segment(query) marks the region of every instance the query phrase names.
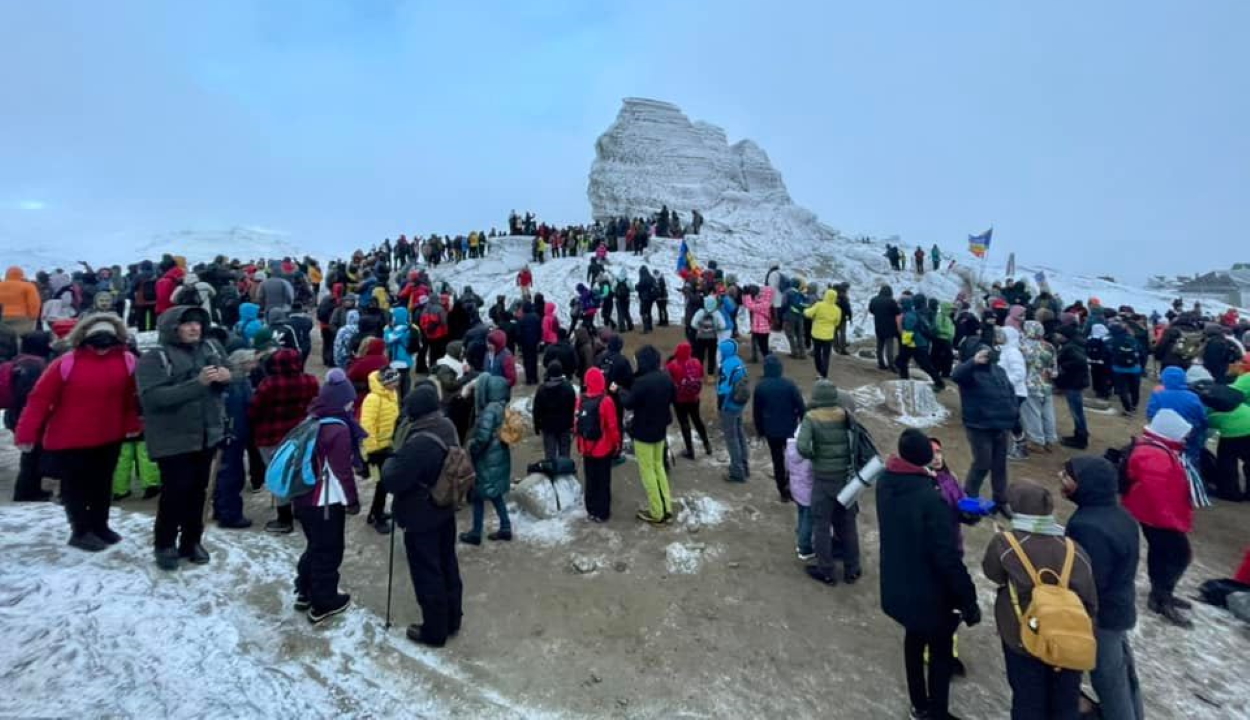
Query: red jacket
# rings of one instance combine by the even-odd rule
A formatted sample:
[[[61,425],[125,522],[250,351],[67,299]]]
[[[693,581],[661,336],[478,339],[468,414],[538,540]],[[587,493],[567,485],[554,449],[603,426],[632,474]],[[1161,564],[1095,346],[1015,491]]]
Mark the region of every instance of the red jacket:
[[[674,357],[666,366],[669,375],[676,389],[676,402],[683,403],[697,402],[700,397],[705,368],[699,360],[692,358],[692,349],[690,343],[683,342],[678,344],[675,350]],[[682,390],[682,380],[686,377],[688,372],[692,373],[697,367],[700,389],[691,393]]]
[[[528,270],[523,270],[518,273],[517,280],[517,285],[521,287],[530,287],[533,283],[532,273]]]
[[[261,382],[252,398],[248,413],[254,441],[257,447],[269,447],[278,445],[292,429],[307,417],[310,404],[317,397],[319,386],[315,377],[302,371],[300,353],[292,349],[280,349],[266,361],[266,376]]]
[[[354,415],[358,417],[365,397],[369,391],[368,377],[374,372],[388,367],[390,362],[385,353],[385,344],[381,339],[372,337],[365,340],[365,352],[363,356],[351,360],[348,365],[347,375],[357,393],[354,409]]]
[[[16,440],[18,445],[40,445],[48,451],[92,448],[121,442],[129,435],[138,435],[143,428],[139,410],[136,381],[125,359],[125,347],[117,347],[102,355],[89,348],[74,349],[74,364],[67,380],[62,379],[61,365],[65,356],[55,359],[42,375],[29,395],[17,427]]]
[[[156,303],[155,312],[160,315],[173,306],[172,296],[176,289],[182,284],[182,280],[185,274],[181,267],[175,265],[156,282]]]
[[[1189,479],[1179,456],[1184,452],[1185,445],[1167,440],[1153,434],[1147,429],[1138,440],[1131,453],[1127,470],[1129,489],[1123,500],[1123,506],[1141,525],[1187,533],[1192,530],[1193,518]]]
[[[621,431],[617,421],[615,404],[613,398],[605,394],[606,384],[602,371],[597,368],[592,368],[587,371],[585,379],[586,390],[578,399],[574,417],[580,412],[583,401],[601,398],[599,409],[600,424],[602,432],[599,440],[588,440],[582,437],[575,424],[574,431],[577,435],[577,448],[584,457],[605,458],[614,456],[621,448]]]

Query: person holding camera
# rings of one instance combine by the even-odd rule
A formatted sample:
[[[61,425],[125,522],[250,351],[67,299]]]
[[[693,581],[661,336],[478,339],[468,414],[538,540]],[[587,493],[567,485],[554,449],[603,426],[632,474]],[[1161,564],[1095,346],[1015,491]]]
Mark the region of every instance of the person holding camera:
[[[964,361],[952,371],[951,378],[960,388],[962,419],[973,455],[973,462],[965,481],[965,491],[969,497],[978,497],[986,474],[991,476],[993,498],[999,513],[1009,518],[1011,511],[1006,499],[1007,473],[1008,434],[1016,423],[1018,411],[1015,389],[1005,370],[998,362],[992,349],[984,344],[972,348],[966,343]]]
[[[211,321],[202,307],[175,305],[158,318],[159,346],[145,352],[137,364],[136,379],[145,420],[149,455],[160,467],[163,487],[154,529],[154,549],[157,566],[164,570],[176,570],[182,558],[196,564],[208,564],[210,557],[201,543],[204,528],[203,511],[213,457],[224,436],[224,413],[223,392],[232,380],[224,351],[215,340],[203,336]]]

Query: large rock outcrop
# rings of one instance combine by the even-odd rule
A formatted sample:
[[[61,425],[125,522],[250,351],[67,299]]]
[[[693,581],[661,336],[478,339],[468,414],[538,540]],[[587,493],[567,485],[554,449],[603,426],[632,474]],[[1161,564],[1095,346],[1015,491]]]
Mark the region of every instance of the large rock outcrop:
[[[749,139],[730,145],[723,129],[705,122],[691,122],[676,105],[659,101],[627,97],[614,124],[596,141],[596,158],[591,170],[589,194],[595,219],[648,216],[666,205],[680,212],[688,221],[690,210],[699,209],[706,217],[708,209],[732,198],[736,201],[782,206],[793,204],[780,174],[772,166],[766,153]]]

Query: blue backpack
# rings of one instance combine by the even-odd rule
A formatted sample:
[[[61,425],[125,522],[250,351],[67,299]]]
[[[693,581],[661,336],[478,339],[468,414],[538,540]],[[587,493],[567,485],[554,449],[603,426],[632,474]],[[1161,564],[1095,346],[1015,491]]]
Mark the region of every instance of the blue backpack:
[[[265,486],[275,497],[279,503],[285,504],[312,491],[316,486],[319,474],[314,465],[317,438],[321,426],[329,424],[347,425],[344,421],[336,418],[326,418],[318,419],[309,417],[288,433],[276,450],[265,472]]]

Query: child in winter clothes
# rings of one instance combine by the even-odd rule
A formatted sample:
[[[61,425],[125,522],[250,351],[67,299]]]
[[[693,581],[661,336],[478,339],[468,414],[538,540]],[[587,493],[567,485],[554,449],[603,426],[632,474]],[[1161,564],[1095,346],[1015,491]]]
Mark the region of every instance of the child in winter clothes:
[[[352,415],[356,392],[341,369],[330,370],[308,413],[322,423],[317,434],[314,462],[319,471],[316,485],[312,491],[295,499],[295,514],[308,542],[297,566],[295,609],[307,612],[308,620],[314,624],[345,611],[350,603],[350,595],[338,592],[339,570],[343,558],[346,515],[358,513],[360,509],[354,470],[364,465],[358,447],[365,434]]]
[[[512,541],[511,525],[506,505],[506,496],[511,484],[511,449],[499,436],[499,431],[504,422],[506,407],[510,397],[510,385],[501,375],[483,375],[477,384],[475,392],[482,395],[477,400],[480,408],[476,425],[468,437],[467,451],[473,461],[476,474],[476,485],[472,496],[473,524],[471,531],[460,534],[460,542],[480,546],[484,522],[485,502],[490,500],[499,518],[499,530],[487,536],[492,541]]]
[[[243,515],[243,504],[241,495],[247,476],[245,461],[252,436],[248,415],[248,411],[254,391],[249,375],[254,370],[257,363],[255,352],[249,349],[240,349],[231,353],[228,362],[231,372],[231,382],[227,387],[223,397],[226,425],[213,498],[213,516],[219,527],[230,529],[245,529],[252,526],[252,521]]]
[[[11,360],[10,381],[11,404],[4,412],[4,427],[15,434],[29,396],[48,364],[52,339],[49,333],[36,331],[25,335],[20,342],[20,354]],[[41,445],[35,442],[29,450],[21,453],[17,478],[14,485],[13,502],[30,502],[51,500],[52,494],[42,489],[42,474],[40,470]]]
[[[797,447],[797,429],[795,436],[787,440],[785,458],[791,496],[796,505],[796,554],[801,561],[808,561],[815,558],[812,536],[811,500],[813,481],[812,466],[811,461],[801,456]]]
[[[113,480],[113,500],[118,501],[131,497],[131,483],[137,473],[144,488],[143,500],[150,499],[160,494],[161,480],[159,468],[148,456],[146,445],[142,436],[128,438],[122,443]],[[137,361],[138,354],[133,346],[128,346],[127,351],[134,355]]]
[[[370,391],[361,405],[360,424],[368,435],[362,446],[370,474],[377,484],[367,521],[380,534],[391,533],[390,516],[385,511],[387,491],[382,483],[382,467],[386,460],[394,454],[392,440],[400,412],[400,403],[398,391],[401,381],[401,373],[393,367],[373,372],[369,377]]]

